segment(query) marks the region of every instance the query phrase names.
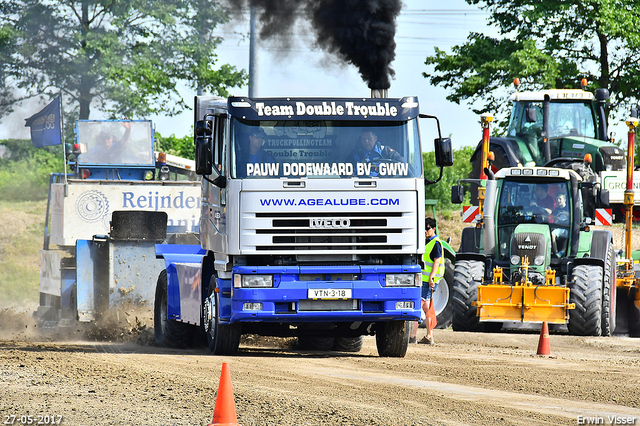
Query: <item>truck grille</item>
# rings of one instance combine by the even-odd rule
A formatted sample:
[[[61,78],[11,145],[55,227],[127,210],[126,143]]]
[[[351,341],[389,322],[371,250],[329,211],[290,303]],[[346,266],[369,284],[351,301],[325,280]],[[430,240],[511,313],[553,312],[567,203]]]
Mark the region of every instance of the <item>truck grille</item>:
[[[378,251],[399,250],[404,246],[398,243],[402,233],[408,231],[407,227],[402,225],[410,225],[414,222],[410,220],[403,220],[403,212],[359,212],[355,213],[341,212],[339,213],[255,213],[255,219],[269,219],[260,223],[266,225],[255,229],[256,235],[268,237],[268,244],[260,244],[255,247],[257,251],[310,251],[314,250],[331,251]]]

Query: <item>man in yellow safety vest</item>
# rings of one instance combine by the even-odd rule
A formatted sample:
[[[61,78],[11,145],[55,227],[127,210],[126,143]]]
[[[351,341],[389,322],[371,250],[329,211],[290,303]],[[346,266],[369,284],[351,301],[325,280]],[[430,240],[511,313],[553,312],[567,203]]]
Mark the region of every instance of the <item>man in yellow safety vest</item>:
[[[433,293],[436,290],[438,283],[444,275],[445,269],[445,263],[443,260],[442,244],[436,233],[436,220],[430,217],[425,219],[425,232],[426,240],[425,253],[423,257],[424,265],[422,272],[422,290],[421,294],[422,302],[421,306],[426,315],[429,308],[429,303]],[[427,335],[417,343],[433,345],[434,341],[429,317],[427,315],[426,320]],[[410,335],[410,343],[416,343],[418,324],[416,321],[412,327]]]

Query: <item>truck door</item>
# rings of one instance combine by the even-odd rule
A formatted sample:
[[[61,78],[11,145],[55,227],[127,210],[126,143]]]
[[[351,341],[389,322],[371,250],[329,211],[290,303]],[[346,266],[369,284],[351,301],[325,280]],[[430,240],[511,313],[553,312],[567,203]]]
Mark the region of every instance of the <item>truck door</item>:
[[[203,180],[203,211],[202,218],[205,223],[201,223],[205,231],[200,235],[208,240],[206,246],[215,251],[222,251],[223,245],[222,240],[227,236],[226,223],[226,198],[227,190],[226,185],[217,186],[208,181]],[[227,134],[227,114],[223,114],[214,116],[212,133],[213,143],[212,151],[213,161],[213,167],[219,171],[220,176],[228,178],[227,155],[227,150],[225,141]]]

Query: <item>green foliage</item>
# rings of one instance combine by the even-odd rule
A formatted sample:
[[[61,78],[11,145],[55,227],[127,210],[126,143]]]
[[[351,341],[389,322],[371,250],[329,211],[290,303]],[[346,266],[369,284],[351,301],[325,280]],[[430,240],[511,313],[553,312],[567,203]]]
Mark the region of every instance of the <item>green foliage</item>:
[[[226,96],[229,87],[240,87],[248,81],[246,72],[230,65],[218,65],[215,50],[222,39],[211,34],[218,25],[228,21],[227,14],[219,3],[205,0],[179,0],[172,2],[77,0],[7,0],[0,5],[0,87],[19,87],[26,93],[23,98],[46,95],[51,98],[62,92],[66,102],[64,112],[81,119],[88,119],[91,107],[96,107],[110,118],[143,117],[153,114],[174,115],[187,108],[178,92],[178,82],[184,82],[193,89],[199,87],[210,93]],[[0,89],[0,113],[3,104],[15,101],[10,92],[3,94]]]
[[[589,81],[589,91],[601,87],[610,89],[613,116],[628,114],[629,106],[638,102],[640,95],[640,16],[637,12],[640,4],[637,0],[540,1],[536,0],[466,0],[470,4],[474,4],[491,13],[489,20],[499,31],[499,37],[495,38],[476,33],[471,33],[463,46],[454,46],[450,55],[439,49],[424,62],[432,69],[423,75],[433,83],[450,89],[449,100],[458,103],[465,101],[478,106],[476,113],[491,112],[500,126],[507,127],[503,119],[508,112],[505,97],[511,93],[514,76],[521,79],[520,90],[536,90],[552,88],[578,88],[583,77]]]
[[[62,173],[64,167],[62,149],[60,145],[41,148],[33,147],[30,140],[1,140],[0,144],[6,146],[10,154],[9,158],[0,159],[0,199],[4,200],[25,201],[42,200],[48,198],[48,187],[50,173]]]
[[[188,159],[195,160],[195,155],[194,140],[192,135],[187,135],[183,137],[179,138],[173,134],[167,137],[163,137],[161,134],[156,132],[155,135],[156,139],[155,150]]]
[[[467,146],[453,152],[454,166],[445,168],[442,179],[437,183],[425,186],[425,197],[428,199],[437,199],[438,203],[437,208],[441,210],[455,210],[460,208],[451,203],[451,187],[458,184],[458,180],[468,178],[472,168],[470,161],[471,156],[476,147]],[[423,153],[424,172],[425,178],[432,181],[438,178],[440,170],[435,163],[435,156],[434,152]],[[468,190],[466,197],[469,197]]]

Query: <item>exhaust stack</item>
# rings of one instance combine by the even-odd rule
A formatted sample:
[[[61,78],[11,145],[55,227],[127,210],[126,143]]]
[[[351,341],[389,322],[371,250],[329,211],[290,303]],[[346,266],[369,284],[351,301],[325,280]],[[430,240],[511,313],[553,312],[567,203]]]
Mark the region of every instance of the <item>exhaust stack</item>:
[[[388,96],[388,89],[371,89],[371,98],[387,98]]]

